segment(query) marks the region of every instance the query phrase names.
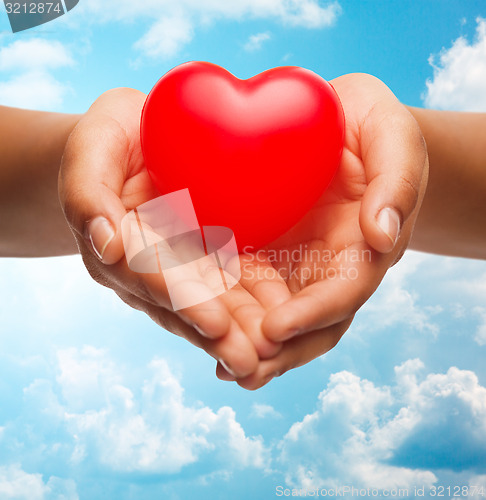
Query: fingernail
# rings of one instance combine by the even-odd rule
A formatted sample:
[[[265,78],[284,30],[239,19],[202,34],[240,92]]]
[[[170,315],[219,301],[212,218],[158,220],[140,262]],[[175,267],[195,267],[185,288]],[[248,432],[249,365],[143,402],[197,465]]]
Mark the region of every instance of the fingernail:
[[[304,333],[304,329],[300,327],[296,327],[294,328],[288,329],[283,340],[284,341],[288,340],[292,338],[303,334]]]
[[[398,239],[400,231],[400,218],[396,210],[390,207],[382,208],[377,217],[377,223],[380,228],[386,236],[391,240],[392,246],[390,250],[394,247]]]
[[[300,335],[305,331],[300,327],[296,327],[289,330],[289,334],[292,336],[296,336]]]
[[[208,334],[195,323],[194,322],[193,326],[196,331],[202,336],[206,338],[211,338]]]
[[[103,260],[104,254],[108,245],[113,239],[115,235],[115,232],[110,222],[105,217],[99,216],[90,221],[87,226],[87,237],[95,254],[101,262]]]
[[[228,364],[228,363],[221,359],[219,359],[219,361],[225,370],[229,373],[234,377],[236,377],[236,375],[229,365]]]

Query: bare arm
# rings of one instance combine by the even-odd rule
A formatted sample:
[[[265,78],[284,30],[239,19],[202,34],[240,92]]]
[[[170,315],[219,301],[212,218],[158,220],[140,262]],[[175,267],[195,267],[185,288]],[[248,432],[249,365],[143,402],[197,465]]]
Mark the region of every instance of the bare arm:
[[[486,113],[473,113],[441,111],[409,108],[418,122],[427,143],[430,163],[429,182],[423,203],[416,224],[410,247],[417,250],[440,254],[471,258],[486,259]]]
[[[80,116],[22,110],[0,106],[0,256],[28,257],[71,254],[77,252],[74,240],[67,226],[58,201],[57,182],[60,162],[67,139]],[[473,258],[486,258],[486,113],[463,113],[409,108],[419,124],[427,142],[430,161],[430,174],[428,188],[416,225],[410,248],[427,252]]]
[[[67,139],[79,118],[75,115],[30,111],[0,106],[0,257],[36,257],[62,255],[77,253],[77,247],[63,215],[58,196],[58,176],[61,159]]]

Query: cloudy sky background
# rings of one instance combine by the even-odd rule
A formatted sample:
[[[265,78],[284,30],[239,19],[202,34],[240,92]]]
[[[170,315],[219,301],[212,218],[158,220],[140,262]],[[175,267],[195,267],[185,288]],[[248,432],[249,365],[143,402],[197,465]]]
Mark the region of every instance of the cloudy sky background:
[[[42,500],[109,499],[274,498],[277,487],[329,488],[347,486],[382,489],[442,486],[482,486],[486,488],[486,263],[410,253],[391,271],[374,297],[358,314],[354,324],[334,351],[306,366],[285,375],[258,392],[249,392],[214,378],[214,361],[188,344],[152,324],[148,318],[124,305],[113,293],[92,282],[79,257],[33,260],[0,259],[0,499]],[[302,65],[330,79],[348,72],[365,71],[380,77],[407,104],[437,108],[486,111],[486,6],[483,1],[416,2],[405,0],[319,2],[315,0],[148,0],[142,3],[129,0],[83,0],[71,13],[41,27],[13,36],[4,9],[0,4],[0,104],[81,113],[104,91],[117,86],[131,86],[147,92],[169,68],[188,60],[206,60],[221,64],[242,79],[277,65]]]

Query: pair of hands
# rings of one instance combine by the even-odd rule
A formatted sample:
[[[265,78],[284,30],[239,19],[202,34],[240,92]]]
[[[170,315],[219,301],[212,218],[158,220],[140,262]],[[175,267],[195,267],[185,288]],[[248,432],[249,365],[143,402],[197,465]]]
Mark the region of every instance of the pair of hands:
[[[103,94],[81,119],[69,138],[64,154],[59,179],[60,200],[67,220],[75,236],[86,267],[96,281],[114,290],[127,304],[146,313],[159,325],[200,347],[218,361],[216,373],[221,380],[234,380],[245,389],[257,389],[288,370],[302,365],[332,349],[350,325],[356,312],[373,293],[389,268],[399,259],[407,247],[427,184],[428,166],[426,147],[419,126],[406,108],[380,80],[366,74],[349,74],[331,81],[342,102],[346,118],[345,142],[340,168],[330,187],[307,215],[286,234],[257,254],[241,256],[242,278],[237,286],[210,301],[175,312],[171,308],[167,290],[161,276],[132,273],[125,259],[120,227],[121,220],[128,211],[158,196],[144,167],[139,134],[140,117],[146,95],[133,89],[116,89]]]

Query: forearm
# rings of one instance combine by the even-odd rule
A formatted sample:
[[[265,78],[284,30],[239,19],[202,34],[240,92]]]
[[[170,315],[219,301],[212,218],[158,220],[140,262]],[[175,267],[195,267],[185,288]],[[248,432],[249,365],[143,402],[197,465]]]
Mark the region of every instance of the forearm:
[[[451,112],[409,108],[421,127],[428,149],[430,165],[429,182],[421,210],[418,217],[410,247],[418,250],[440,254],[472,258],[486,259],[486,113],[471,113]]]
[[[64,218],[58,198],[58,173],[65,144],[69,135],[79,119],[78,115],[72,115],[22,110],[0,106],[0,257],[37,257],[72,254],[77,252],[75,241]]]

